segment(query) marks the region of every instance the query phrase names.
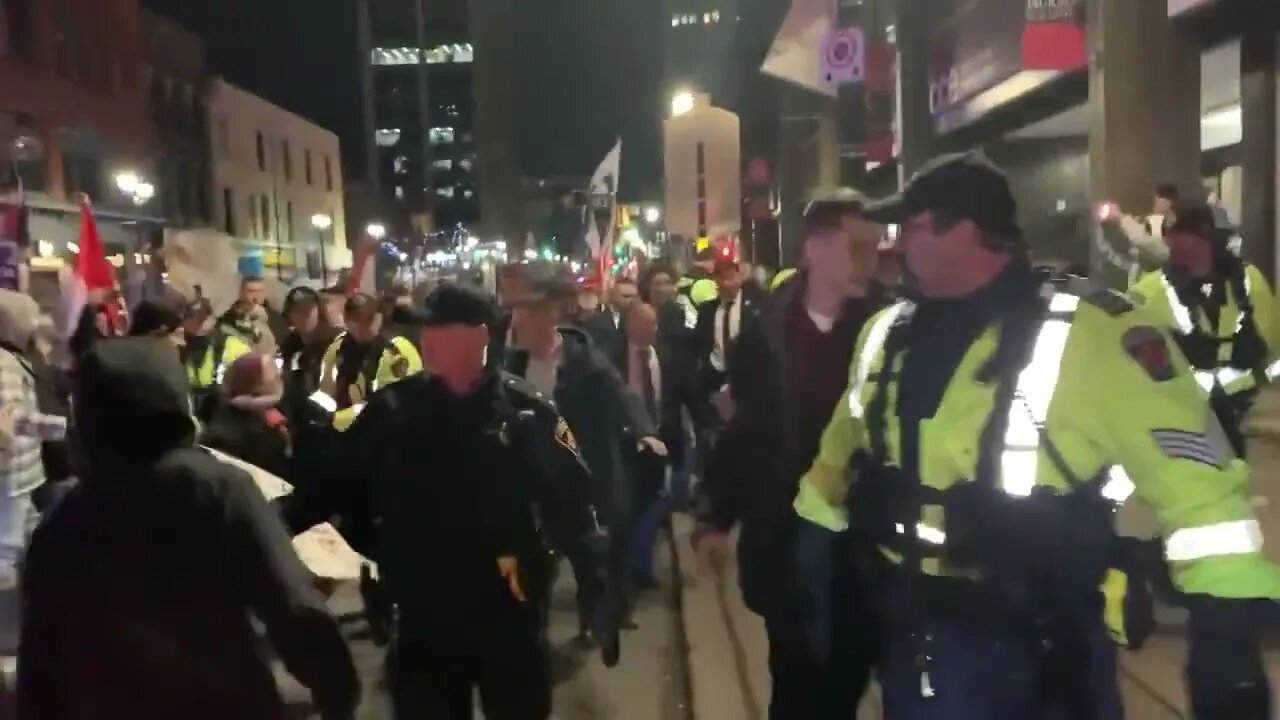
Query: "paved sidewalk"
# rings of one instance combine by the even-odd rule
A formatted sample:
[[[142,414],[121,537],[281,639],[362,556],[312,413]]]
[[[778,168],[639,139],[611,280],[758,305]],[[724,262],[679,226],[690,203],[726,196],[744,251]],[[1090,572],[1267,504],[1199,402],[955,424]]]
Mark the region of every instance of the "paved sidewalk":
[[[736,557],[721,558],[719,562],[695,555],[689,538],[694,525],[687,516],[677,516],[673,523],[676,536],[678,569],[682,577],[682,608],[689,643],[691,691],[696,720],[764,720],[767,716],[769,685],[767,642],[762,621],[743,606],[737,584]],[[1140,653],[1122,652],[1120,679],[1127,717],[1142,720],[1170,720],[1190,717],[1186,707],[1182,676],[1186,647],[1182,635],[1182,619],[1179,611],[1161,611],[1159,630]],[[859,720],[882,720],[878,694],[865,700],[858,714]],[[1280,650],[1272,649],[1267,658],[1273,689],[1280,689]]]

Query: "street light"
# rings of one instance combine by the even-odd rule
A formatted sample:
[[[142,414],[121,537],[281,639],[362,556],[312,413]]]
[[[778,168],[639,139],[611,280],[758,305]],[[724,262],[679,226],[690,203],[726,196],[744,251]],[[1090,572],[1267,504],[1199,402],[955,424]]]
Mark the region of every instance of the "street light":
[[[327,261],[325,248],[326,244],[326,232],[333,226],[333,220],[331,216],[323,213],[316,213],[311,218],[311,225],[316,229],[319,236],[319,256],[322,274],[321,281],[322,286],[327,286]]]
[[[694,108],[695,100],[693,93],[688,91],[682,91],[676,93],[673,97],[671,103],[671,114],[673,117],[682,115],[689,112]]]
[[[644,213],[644,218],[647,223],[651,225],[656,224],[661,218],[661,209],[652,205],[645,208]]]
[[[382,223],[376,222],[370,222],[366,227],[366,231],[367,235],[375,240],[381,240],[386,236],[387,232],[386,228]]]

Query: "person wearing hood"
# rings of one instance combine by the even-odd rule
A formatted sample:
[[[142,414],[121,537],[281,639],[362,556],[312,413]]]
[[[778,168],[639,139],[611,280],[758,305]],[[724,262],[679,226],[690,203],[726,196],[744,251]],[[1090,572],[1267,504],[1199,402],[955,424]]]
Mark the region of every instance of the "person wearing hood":
[[[238,358],[228,370],[223,386],[202,434],[202,444],[220,450],[283,478],[289,477],[290,438],[285,415],[280,408],[283,392],[281,372],[276,366],[273,358],[256,352],[252,352]]]
[[[83,357],[77,373],[73,412],[86,457],[79,483],[37,529],[24,564],[22,633],[19,651],[18,718],[94,718],[98,720],[190,719],[284,720],[286,711],[251,618],[257,618],[288,672],[309,689],[322,718],[350,718],[358,700],[359,685],[352,659],[335,622],[312,587],[283,527],[251,477],[198,448],[183,368],[174,349],[161,338],[129,338],[96,345]]]
[[[322,360],[319,391],[330,400],[331,410],[340,411],[362,406],[377,390],[423,370],[421,357],[413,342],[403,337],[389,334],[383,327],[384,317],[379,300],[367,294],[357,293],[347,300],[344,312],[346,331],[336,337],[329,346]]]
[[[47,481],[42,456],[42,443],[64,439],[67,431],[67,418],[42,413],[38,402],[36,372],[31,361],[32,341],[40,314],[38,304],[29,296],[12,290],[0,290],[0,440],[0,522],[0,576],[12,583],[15,578],[16,567],[37,517],[33,493]]]
[[[1280,345],[1274,313],[1275,298],[1265,275],[1255,266],[1240,259],[1227,247],[1233,232],[1223,212],[1201,199],[1179,201],[1167,218],[1163,235],[1170,257],[1164,267],[1140,278],[1129,295],[1145,306],[1174,337],[1181,351],[1191,363],[1197,383],[1209,394],[1215,410],[1237,453],[1242,455],[1245,448],[1240,426],[1259,388],[1280,374]]]
[[[520,285],[521,293],[507,298],[513,309],[512,322],[514,349],[509,350],[505,361],[507,371],[526,380],[545,397],[552,398],[581,444],[583,457],[593,474],[595,504],[610,532],[611,570],[624,608],[630,595],[628,584],[628,561],[629,529],[634,518],[630,500],[637,493],[626,460],[635,451],[666,457],[667,450],[645,408],[643,400],[629,389],[608,358],[596,348],[585,331],[560,324],[566,307],[576,301],[576,286],[554,266],[542,264],[525,266],[528,275]],[[588,639],[586,596],[578,595],[583,642]],[[576,567],[575,576],[582,577]]]

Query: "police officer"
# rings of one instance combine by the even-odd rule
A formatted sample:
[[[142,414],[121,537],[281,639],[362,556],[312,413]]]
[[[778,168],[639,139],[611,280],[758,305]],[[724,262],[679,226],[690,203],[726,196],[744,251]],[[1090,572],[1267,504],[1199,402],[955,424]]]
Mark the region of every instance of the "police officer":
[[[1274,297],[1266,279],[1258,268],[1243,261],[1227,248],[1232,233],[1224,213],[1201,200],[1179,202],[1166,222],[1162,238],[1170,250],[1167,265],[1142,277],[1133,288],[1130,296],[1146,306],[1162,327],[1168,329],[1194,369],[1194,376],[1203,389],[1210,393],[1215,409],[1238,454],[1244,452],[1239,426],[1259,386],[1269,381],[1280,368],[1272,366],[1280,346],[1275,335],[1273,309]]]
[[[215,327],[215,319],[211,305],[207,299],[199,298],[188,303],[184,311],[183,324],[185,344],[182,350],[182,357],[193,394],[195,407],[201,411],[212,389],[221,383],[226,368],[239,357],[251,350],[250,346],[234,335]]]
[[[1110,497],[1124,497],[1133,487],[1160,515],[1175,583],[1202,603],[1196,612],[1209,616],[1231,606],[1230,598],[1280,598],[1280,571],[1260,556],[1260,531],[1244,488],[1245,467],[1234,455],[1186,364],[1154,319],[1120,295],[1103,291],[1080,296],[1045,287],[1029,265],[1009,184],[999,169],[977,155],[952,155],[929,162],[898,195],[867,213],[883,222],[900,224],[910,300],[901,301],[870,320],[853,355],[847,400],[838,405],[794,504],[805,525],[799,548],[821,547],[811,538],[859,524],[876,539],[893,566],[885,585],[892,626],[881,680],[887,709],[893,717],[998,720],[1042,717],[1046,707],[1067,708],[1072,718],[1119,718],[1113,649],[1102,629],[1102,585],[1112,541]],[[846,474],[851,465],[857,470],[850,492]]]
[[[410,340],[384,332],[382,307],[377,299],[364,293],[357,293],[348,299],[344,308],[345,331],[330,344],[322,360],[319,392],[315,399],[329,402],[338,413],[334,421],[338,427],[345,427],[363,407],[366,399],[379,389],[423,370],[419,353]]]
[[[544,720],[551,712],[551,667],[543,620],[554,548],[592,558],[592,566],[602,573],[604,542],[587,498],[589,478],[571,431],[552,405],[524,381],[486,366],[486,352],[495,310],[479,290],[447,283],[432,293],[421,312],[422,345],[430,370],[376,392],[352,427],[340,436],[326,476],[283,502],[283,515],[295,533],[336,513],[344,528],[365,527],[364,537],[349,533],[360,551],[378,560],[386,588],[401,612],[391,688],[398,718],[471,718],[472,690],[478,688],[486,716],[492,720]]]
[[[712,271],[716,258],[714,250],[706,248],[698,253],[697,262],[677,283],[677,291],[676,302],[684,309],[686,329],[691,330],[695,328],[698,318],[698,308],[704,304],[716,300],[719,294],[718,288],[712,276]]]

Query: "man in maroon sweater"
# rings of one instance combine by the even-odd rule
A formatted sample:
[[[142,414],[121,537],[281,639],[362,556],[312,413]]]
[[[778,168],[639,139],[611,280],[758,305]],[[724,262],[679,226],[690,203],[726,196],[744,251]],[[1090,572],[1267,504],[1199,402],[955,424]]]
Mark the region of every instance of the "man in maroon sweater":
[[[770,645],[770,668],[773,679],[770,720],[846,720],[852,717],[869,679],[877,650],[876,633],[866,602],[861,580],[853,570],[850,538],[821,538],[825,546],[812,552],[797,547],[799,539],[792,504],[799,479],[817,453],[820,436],[846,386],[851,357],[863,324],[884,304],[874,286],[878,244],[884,229],[861,216],[865,200],[853,190],[841,190],[822,194],[805,209],[804,269],[774,292],[762,309],[760,322],[739,337],[728,359],[728,381],[736,409],[716,447],[702,487],[706,504],[700,536],[704,542],[718,543],[737,521],[743,523],[738,548],[741,587],[746,605],[765,618]],[[833,555],[831,545],[845,546]],[[806,561],[816,555],[822,562]]]

